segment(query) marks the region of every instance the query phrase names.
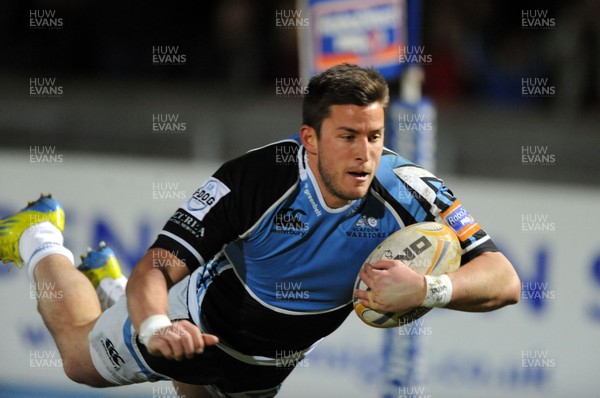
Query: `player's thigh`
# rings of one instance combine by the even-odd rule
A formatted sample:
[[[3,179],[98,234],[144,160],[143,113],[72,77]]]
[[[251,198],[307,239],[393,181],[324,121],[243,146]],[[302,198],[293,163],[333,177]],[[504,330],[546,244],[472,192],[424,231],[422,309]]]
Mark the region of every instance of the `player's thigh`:
[[[173,381],[173,384],[177,393],[179,397],[192,398],[213,398],[213,396],[208,392],[204,386],[198,385],[188,384],[177,381]]]
[[[114,385],[123,385],[168,379],[168,377],[157,374],[149,367],[140,351],[142,349],[139,345],[128,314],[126,297],[122,297],[119,301],[102,313],[89,334],[89,350],[94,367],[103,378]]]

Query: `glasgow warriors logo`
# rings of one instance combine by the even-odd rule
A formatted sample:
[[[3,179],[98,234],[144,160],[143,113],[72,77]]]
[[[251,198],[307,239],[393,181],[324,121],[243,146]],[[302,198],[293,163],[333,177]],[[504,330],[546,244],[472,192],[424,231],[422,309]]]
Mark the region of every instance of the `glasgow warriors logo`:
[[[381,239],[387,237],[387,233],[380,230],[379,225],[379,221],[376,217],[363,215],[356,221],[351,229],[346,231],[346,236],[352,238],[358,238]]]

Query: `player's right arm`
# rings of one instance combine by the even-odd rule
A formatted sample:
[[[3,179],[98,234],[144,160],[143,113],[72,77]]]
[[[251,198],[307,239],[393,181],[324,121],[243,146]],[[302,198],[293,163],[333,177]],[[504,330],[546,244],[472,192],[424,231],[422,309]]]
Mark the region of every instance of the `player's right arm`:
[[[153,248],[146,253],[135,267],[127,283],[127,290],[128,310],[133,326],[138,333],[143,334],[144,330],[143,323],[146,322],[146,329],[151,331],[146,344],[149,354],[163,356],[169,359],[181,360],[185,357],[190,358],[194,355],[201,353],[206,345],[212,345],[218,342],[217,336],[202,334],[199,328],[191,322],[184,320],[167,325],[168,317],[168,289],[189,274],[189,270],[182,261],[165,249]],[[153,321],[158,328],[152,328]],[[144,338],[141,334],[140,338],[143,342]]]

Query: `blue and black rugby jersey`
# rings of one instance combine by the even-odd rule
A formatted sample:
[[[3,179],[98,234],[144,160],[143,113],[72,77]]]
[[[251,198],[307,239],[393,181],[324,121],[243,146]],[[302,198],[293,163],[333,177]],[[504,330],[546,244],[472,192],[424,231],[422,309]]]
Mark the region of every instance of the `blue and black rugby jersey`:
[[[305,149],[296,136],[252,151],[225,164],[195,192],[169,220],[153,245],[174,252],[193,272],[200,267],[211,274],[198,277],[198,297],[189,298],[197,303],[189,306],[201,311],[203,322],[216,334],[237,350],[249,355],[272,355],[274,351],[285,349],[303,349],[336,329],[350,312],[354,283],[361,266],[373,249],[391,234],[407,225],[425,221],[445,222],[457,232],[463,249],[463,264],[485,251],[496,251],[496,246],[439,178],[386,149],[369,192],[365,197],[340,208],[330,208],[325,204],[314,176],[307,164]],[[200,315],[191,313],[193,319]]]

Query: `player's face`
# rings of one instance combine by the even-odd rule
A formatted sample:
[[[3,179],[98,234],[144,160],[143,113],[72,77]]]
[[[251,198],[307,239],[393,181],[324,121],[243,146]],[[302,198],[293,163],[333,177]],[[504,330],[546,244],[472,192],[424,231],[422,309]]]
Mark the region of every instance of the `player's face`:
[[[307,147],[309,164],[317,179],[321,191],[327,205],[333,208],[344,206],[350,201],[361,198],[366,195],[377,170],[383,150],[384,130],[384,110],[378,102],[368,106],[346,105],[331,105],[329,117],[323,120],[319,139],[316,139],[316,132],[306,125],[302,127],[312,130],[314,134]]]

